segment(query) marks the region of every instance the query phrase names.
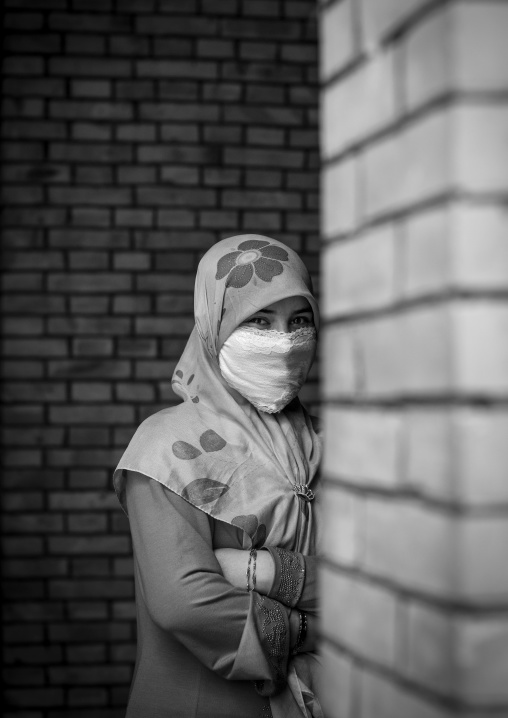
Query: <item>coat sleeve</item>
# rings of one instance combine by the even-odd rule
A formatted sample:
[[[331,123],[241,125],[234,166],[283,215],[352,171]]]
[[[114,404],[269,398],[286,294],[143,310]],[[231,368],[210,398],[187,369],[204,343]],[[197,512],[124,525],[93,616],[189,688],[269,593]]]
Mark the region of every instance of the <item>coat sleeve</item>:
[[[277,547],[265,547],[271,555],[273,560],[275,569],[274,580],[268,593],[268,597],[276,600],[291,608],[295,607],[315,615],[318,613],[317,579],[318,556],[308,556]]]
[[[289,609],[280,602],[257,593],[233,587],[223,576],[212,547],[212,519],[158,482],[136,472],[127,472],[126,499],[134,550],[135,564],[142,598],[154,623],[175,637],[207,667],[229,680],[254,680],[259,694],[274,695],[285,687],[289,652]]]

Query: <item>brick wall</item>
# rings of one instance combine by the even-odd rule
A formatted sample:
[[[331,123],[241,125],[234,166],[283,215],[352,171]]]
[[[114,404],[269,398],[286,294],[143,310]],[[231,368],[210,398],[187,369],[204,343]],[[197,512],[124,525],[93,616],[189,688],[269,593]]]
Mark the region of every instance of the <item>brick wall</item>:
[[[5,672],[6,718],[123,717],[135,648],[132,570],[128,527],[111,490],[111,472],[139,421],[174,400],[169,379],[192,326],[192,294],[195,271],[201,254],[219,238],[245,232],[267,233],[299,250],[314,275],[318,266],[316,8],[312,0],[7,0],[5,20],[4,102],[4,288],[4,518]],[[312,405],[316,400],[316,372],[304,394]]]
[[[508,713],[508,220],[508,74],[508,3],[495,1],[445,2],[378,0],[339,0],[321,5],[322,151],[322,216],[325,332],[324,367],[326,560],[322,569],[324,655],[327,663],[324,684],[327,718],[500,718]]]

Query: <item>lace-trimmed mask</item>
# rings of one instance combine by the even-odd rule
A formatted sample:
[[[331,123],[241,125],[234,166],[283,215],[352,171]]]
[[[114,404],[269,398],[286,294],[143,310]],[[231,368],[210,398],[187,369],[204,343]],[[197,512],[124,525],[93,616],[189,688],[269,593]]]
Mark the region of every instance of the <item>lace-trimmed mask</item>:
[[[222,375],[229,385],[235,389],[261,412],[277,413],[294,399],[304,384],[315,355],[316,345],[316,332],[314,327],[305,327],[289,333],[272,330],[264,330],[249,326],[241,326],[233,332],[223,345],[219,355],[219,364]]]

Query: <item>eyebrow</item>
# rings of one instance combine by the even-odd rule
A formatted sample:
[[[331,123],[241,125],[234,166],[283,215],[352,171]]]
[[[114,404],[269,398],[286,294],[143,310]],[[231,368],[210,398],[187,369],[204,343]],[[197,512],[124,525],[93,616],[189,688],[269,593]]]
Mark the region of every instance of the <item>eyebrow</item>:
[[[292,314],[308,313],[312,313],[312,309],[309,307],[302,307],[302,308],[295,310]],[[275,310],[267,309],[260,309],[251,316],[254,316],[260,313],[268,314],[272,314],[276,313]]]

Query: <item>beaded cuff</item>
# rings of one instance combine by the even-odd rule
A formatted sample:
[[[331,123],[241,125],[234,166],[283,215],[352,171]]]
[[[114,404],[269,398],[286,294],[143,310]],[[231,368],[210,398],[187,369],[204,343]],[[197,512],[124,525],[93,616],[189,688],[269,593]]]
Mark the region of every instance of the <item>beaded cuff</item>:
[[[303,590],[305,578],[305,562],[302,554],[290,551],[277,547],[265,547],[270,553],[275,565],[275,578],[268,596],[292,608],[296,606],[301,596]]]
[[[289,649],[289,635],[283,610],[277,602],[259,594],[253,593],[255,602],[255,614],[260,636],[260,641],[273,672],[273,679],[269,681],[255,681],[256,692],[264,696],[274,695],[282,690],[286,683],[286,674]]]

